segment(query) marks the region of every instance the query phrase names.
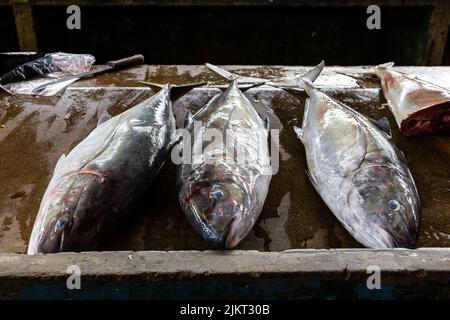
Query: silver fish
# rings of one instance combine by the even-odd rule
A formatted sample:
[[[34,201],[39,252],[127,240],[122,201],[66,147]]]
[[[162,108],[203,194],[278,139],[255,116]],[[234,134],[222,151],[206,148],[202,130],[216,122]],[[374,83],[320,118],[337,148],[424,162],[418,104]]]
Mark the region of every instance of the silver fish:
[[[375,67],[375,73],[380,77],[384,94],[388,102],[390,108],[402,133],[406,136],[422,135],[429,134],[450,134],[450,91],[446,89],[424,80],[392,69],[393,63],[388,63]]]
[[[268,131],[264,122],[256,112],[252,104],[242,93],[237,86],[237,82],[233,81],[225,92],[211,101],[194,116],[187,128],[191,134],[192,150],[205,150],[199,157],[192,157],[191,163],[178,165],[178,179],[179,201],[190,224],[211,244],[217,247],[230,249],[234,247],[249,233],[261,211],[267,194],[271,177],[270,173],[264,173],[264,165],[269,161],[268,140]],[[206,151],[206,146],[201,134],[208,134],[208,130],[216,130],[222,134],[223,140]],[[252,161],[238,161],[236,150],[244,150]],[[195,135],[196,122],[199,126],[199,134]],[[212,161],[207,161],[208,155]]]
[[[175,122],[170,99],[170,88],[167,84],[162,90],[143,102],[101,124],[94,130],[66,156],[62,156],[56,166],[50,182],[42,200],[29,243],[28,254],[57,252],[62,251],[79,251],[96,249],[117,227],[130,213],[130,208],[146,189],[163,164],[175,132]]]
[[[314,87],[305,80],[305,89],[309,97],[305,106],[302,128],[294,128],[305,148],[308,169],[307,173],[313,185],[329,208],[353,237],[364,246],[372,248],[414,247],[418,228],[419,198],[414,181],[403,154],[391,143],[387,134],[365,117],[347,106],[331,98]]]

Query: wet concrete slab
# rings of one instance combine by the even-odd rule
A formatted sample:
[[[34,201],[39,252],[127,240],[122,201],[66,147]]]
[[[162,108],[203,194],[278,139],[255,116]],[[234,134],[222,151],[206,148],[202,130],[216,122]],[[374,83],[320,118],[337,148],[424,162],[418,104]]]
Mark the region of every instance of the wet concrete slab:
[[[39,205],[56,163],[62,153],[66,154],[95,128],[98,118],[105,109],[115,116],[154,94],[153,90],[137,81],[144,80],[160,83],[168,82],[177,84],[207,81],[210,85],[195,89],[173,102],[178,126],[182,126],[187,111],[195,112],[221,91],[215,85],[223,87],[226,83],[202,66],[149,66],[138,67],[75,83],[60,95],[52,97],[12,96],[0,93],[0,252],[24,253]],[[264,86],[247,90],[245,94],[254,104],[258,112],[269,114],[271,126],[280,129],[280,171],[273,177],[266,203],[258,221],[250,234],[237,248],[245,250],[280,251],[291,249],[356,248],[361,247],[344,229],[321,200],[305,175],[306,164],[303,146],[295,137],[292,127],[301,123],[306,94],[301,90],[282,90]],[[405,154],[416,182],[422,200],[418,247],[450,247],[450,143],[448,137],[402,137],[387,107],[377,79],[370,75],[370,67],[329,67],[316,81],[317,85],[330,95],[372,118],[388,117],[393,130],[393,140]],[[145,197],[141,200],[129,221],[100,249],[105,250],[205,250],[209,247],[188,224],[178,204],[175,182],[175,166],[168,162]],[[273,67],[229,66],[229,70],[245,75],[271,78],[306,71],[308,67]],[[412,73],[450,89],[450,67],[402,67],[398,69]]]

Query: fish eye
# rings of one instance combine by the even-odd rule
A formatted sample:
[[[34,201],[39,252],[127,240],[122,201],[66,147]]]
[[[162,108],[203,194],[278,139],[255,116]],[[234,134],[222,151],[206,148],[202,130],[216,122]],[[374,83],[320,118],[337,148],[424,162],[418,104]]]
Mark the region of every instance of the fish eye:
[[[401,206],[399,202],[395,200],[389,200],[387,204],[388,208],[394,211],[398,211],[399,210]]]
[[[225,192],[223,190],[219,189],[214,189],[216,190],[211,191],[210,196],[211,197],[215,199],[215,200],[219,200],[225,197]]]

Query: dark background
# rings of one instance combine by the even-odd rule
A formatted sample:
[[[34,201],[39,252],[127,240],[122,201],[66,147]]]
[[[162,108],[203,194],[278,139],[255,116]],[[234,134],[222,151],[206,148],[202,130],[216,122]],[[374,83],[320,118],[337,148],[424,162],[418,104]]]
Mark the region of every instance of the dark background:
[[[143,53],[148,64],[201,64],[207,61],[219,64],[284,65],[312,65],[323,59],[330,65],[345,65],[376,64],[394,60],[399,65],[424,65],[427,37],[427,27],[433,7],[381,7],[381,30],[369,30],[366,26],[367,15],[365,7],[284,7],[280,6],[260,7],[235,6],[231,7],[191,7],[125,6],[115,7],[81,6],[81,30],[67,30],[66,25],[66,6],[39,6],[32,8],[39,52],[63,51],[95,54],[98,63],[137,53]],[[19,51],[12,7],[0,6],[0,28],[3,32],[0,38],[0,51]],[[444,64],[450,63],[449,50],[445,50]]]

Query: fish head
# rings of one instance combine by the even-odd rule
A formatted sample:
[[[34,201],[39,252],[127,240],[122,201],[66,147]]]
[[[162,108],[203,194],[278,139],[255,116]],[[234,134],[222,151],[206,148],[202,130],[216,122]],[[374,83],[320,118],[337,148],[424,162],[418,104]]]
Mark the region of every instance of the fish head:
[[[99,178],[90,174],[70,174],[62,179],[44,198],[33,229],[28,248],[28,254],[45,253],[54,253],[64,251],[76,250],[78,244],[91,237],[89,230],[79,230],[81,226],[89,224],[81,220],[93,219],[94,214],[88,215],[85,209],[91,206],[87,205],[91,200],[89,199],[95,199],[98,195],[92,187],[92,181]],[[95,223],[92,220],[89,228],[94,228]]]
[[[357,240],[368,247],[377,248],[390,248],[395,247],[414,248],[417,234],[418,198],[412,178],[404,175],[391,166],[377,164],[361,168],[355,171],[351,176],[344,180],[340,190],[346,194],[342,199],[346,202],[344,206],[350,211],[345,224],[354,230],[353,234]]]
[[[205,175],[199,176],[185,184],[180,194],[180,201],[189,222],[203,237],[207,241],[213,246],[219,248],[231,249],[237,245],[246,236],[253,226],[256,219],[260,211],[258,207],[256,190],[251,190],[240,181],[236,181],[236,176],[229,174],[223,174],[211,176],[207,170]]]

